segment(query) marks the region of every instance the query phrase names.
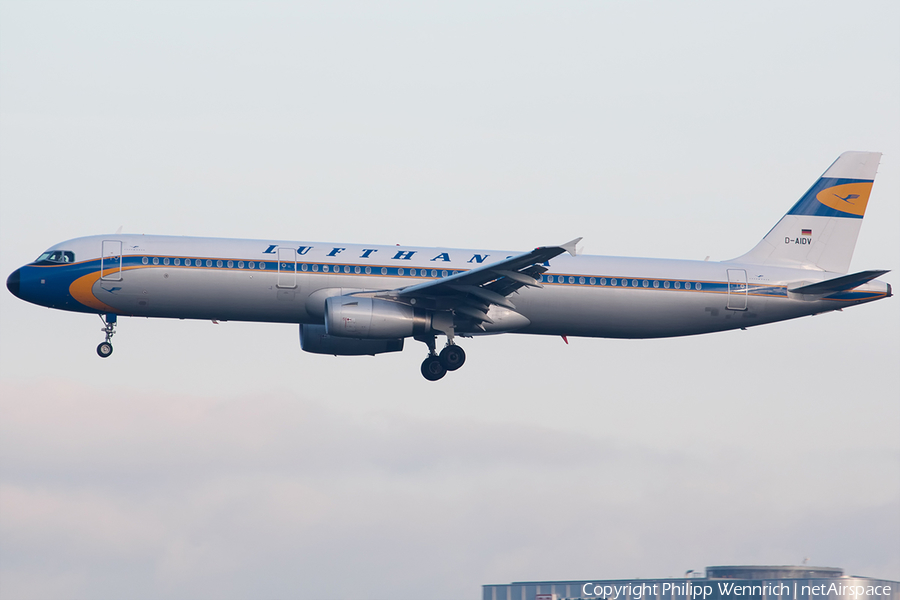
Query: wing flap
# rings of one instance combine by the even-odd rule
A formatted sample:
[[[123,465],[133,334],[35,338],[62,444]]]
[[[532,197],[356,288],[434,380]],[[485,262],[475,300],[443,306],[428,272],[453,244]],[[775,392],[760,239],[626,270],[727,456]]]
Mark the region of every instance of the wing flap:
[[[491,304],[494,304],[508,308],[515,311],[515,305],[504,296],[483,287],[468,285],[449,285],[450,289],[466,294],[470,294]]]
[[[530,287],[541,288],[544,286],[534,278],[526,274],[519,271],[511,271],[503,269],[493,269],[494,273],[501,277],[506,277],[525,286]]]
[[[485,322],[492,325],[494,322],[491,318],[487,316],[486,312],[479,310],[476,308],[466,305],[461,305],[454,308],[455,312],[470,318],[478,322]]]

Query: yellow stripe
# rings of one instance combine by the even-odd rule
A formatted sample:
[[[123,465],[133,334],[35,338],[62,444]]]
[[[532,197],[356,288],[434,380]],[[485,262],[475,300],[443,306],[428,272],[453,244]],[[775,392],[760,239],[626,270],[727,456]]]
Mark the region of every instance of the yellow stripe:
[[[99,279],[101,274],[98,270],[80,277],[71,283],[69,289],[70,295],[76,300],[82,304],[100,311],[117,314],[125,314],[96,298],[92,291],[94,285]],[[129,270],[136,267],[126,267],[121,270]]]

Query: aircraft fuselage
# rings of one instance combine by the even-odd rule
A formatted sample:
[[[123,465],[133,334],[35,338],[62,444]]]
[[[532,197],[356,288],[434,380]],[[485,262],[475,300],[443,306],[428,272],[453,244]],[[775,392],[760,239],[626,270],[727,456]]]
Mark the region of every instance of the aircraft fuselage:
[[[72,251],[75,261],[59,264],[30,264],[16,272],[16,295],[35,304],[72,311],[147,317],[322,324],[324,299],[315,295],[321,290],[354,292],[390,290],[444,277],[513,256],[516,252],[391,246],[134,235],[90,236],[61,243],[47,251]],[[512,297],[517,312],[529,321],[505,331],[536,334],[620,338],[653,338],[691,335],[752,326],[835,310],[889,296],[890,285],[875,280],[852,290],[816,299],[792,299],[788,286],[827,280],[835,275],[827,272],[724,262],[563,255],[552,259],[540,280],[543,288],[524,288]],[[110,256],[100,256],[105,246]]]
[[[301,347],[308,352],[341,355],[371,355],[402,350],[406,338],[426,343],[430,352],[422,365],[422,374],[432,382],[463,366],[465,353],[455,342],[455,336],[507,333],[619,338],[655,338],[692,335],[747,327],[845,308],[890,296],[891,285],[876,280],[884,270],[847,273],[881,156],[878,152],[844,152],[754,248],[737,260],[714,262],[575,255],[579,238],[558,246],[543,246],[524,252],[262,240],[244,240],[119,234],[79,238],[58,244],[8,277],[7,286],[14,295],[41,306],[103,315],[106,339],[96,350],[101,357],[110,357],[117,316],[299,323]],[[438,354],[436,336],[445,335],[448,343]]]

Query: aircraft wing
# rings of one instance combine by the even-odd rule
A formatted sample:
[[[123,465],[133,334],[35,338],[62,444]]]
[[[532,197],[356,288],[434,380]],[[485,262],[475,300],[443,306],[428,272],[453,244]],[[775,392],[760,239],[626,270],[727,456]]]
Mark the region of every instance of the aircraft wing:
[[[477,322],[492,322],[486,315],[488,308],[493,304],[515,310],[515,305],[506,297],[522,287],[543,287],[537,278],[547,270],[543,263],[565,252],[575,255],[575,247],[582,237],[558,246],[539,247],[529,252],[509,257],[503,260],[449,276],[394,290],[391,294],[399,299],[421,301],[420,306],[441,309],[450,309]]]

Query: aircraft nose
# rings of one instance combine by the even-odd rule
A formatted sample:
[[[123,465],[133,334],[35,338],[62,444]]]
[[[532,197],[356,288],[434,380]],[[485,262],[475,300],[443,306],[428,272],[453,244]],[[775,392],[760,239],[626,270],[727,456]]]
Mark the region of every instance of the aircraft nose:
[[[7,280],[7,287],[12,294],[19,297],[20,281],[20,268],[11,273]]]

